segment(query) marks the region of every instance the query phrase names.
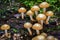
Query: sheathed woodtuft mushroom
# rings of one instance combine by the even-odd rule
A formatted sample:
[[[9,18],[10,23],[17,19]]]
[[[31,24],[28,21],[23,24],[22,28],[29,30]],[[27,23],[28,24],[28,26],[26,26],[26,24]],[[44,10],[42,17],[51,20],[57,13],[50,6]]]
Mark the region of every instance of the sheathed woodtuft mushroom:
[[[45,36],[41,35],[39,35],[33,38],[31,39],[34,40],[46,40]]]
[[[46,24],[49,24],[49,22],[48,22],[51,16],[53,16],[54,13],[51,11],[47,11],[46,14],[46,16],[48,16],[46,20]]]
[[[35,12],[36,17],[38,15],[38,11],[41,9],[37,6],[33,6],[31,9],[31,11]]]
[[[32,16],[34,15],[34,11],[33,13],[30,9],[29,12],[28,10],[26,14],[30,17],[30,19],[33,21],[35,21]]]
[[[18,8],[18,12],[21,13],[22,17],[23,20],[24,18],[24,14],[26,11],[27,10],[23,7],[22,6],[19,10]]]
[[[28,31],[30,35],[32,35],[32,31],[30,29],[32,26],[32,24],[28,22],[27,21],[24,25],[24,26]]]
[[[1,26],[1,30],[5,30],[5,34],[7,37],[8,32],[6,31],[11,28],[10,27],[8,24],[5,24]]]
[[[50,5],[46,2],[42,2],[42,3],[38,5],[40,6],[38,7],[43,8],[43,13],[47,12],[46,11],[46,7],[47,9]]]
[[[40,23],[35,23],[32,28],[32,29],[36,30],[37,34],[41,34],[39,32],[40,29],[41,31],[43,29],[42,25],[38,24]]]
[[[47,40],[55,40],[54,37],[55,36],[49,36],[48,35]]]
[[[36,19],[38,22],[41,21],[41,25],[43,26],[43,22],[46,18],[47,17],[43,14],[39,14],[36,18]]]

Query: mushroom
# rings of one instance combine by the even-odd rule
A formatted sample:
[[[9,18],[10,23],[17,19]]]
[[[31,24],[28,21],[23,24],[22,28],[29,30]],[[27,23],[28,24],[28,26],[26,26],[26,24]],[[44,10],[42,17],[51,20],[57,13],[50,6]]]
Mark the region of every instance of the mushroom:
[[[58,40],[58,38],[55,38],[55,40]]]
[[[55,36],[49,36],[48,35],[47,40],[55,40],[54,37]]]
[[[24,18],[24,14],[26,11],[26,9],[22,7],[19,9],[18,8],[18,12],[21,13],[22,17],[23,20]]]
[[[30,35],[32,35],[32,31],[30,29],[32,26],[32,24],[28,22],[27,21],[24,25],[24,26],[28,31]]]
[[[35,14],[30,10],[29,11],[28,10],[26,14],[30,17],[30,19],[33,21],[35,21],[32,16]]]
[[[45,36],[41,35],[39,35],[33,38],[31,39],[34,40],[46,40]]]
[[[47,11],[46,14],[46,16],[48,16],[46,20],[46,24],[49,24],[49,22],[48,22],[51,16],[53,16],[53,12],[51,11]]]
[[[36,18],[38,22],[40,21],[42,26],[43,26],[43,22],[46,18],[47,17],[43,14],[39,14]]]
[[[32,29],[36,30],[37,34],[41,34],[39,32],[40,29],[41,31],[43,29],[42,25],[38,24],[40,23],[35,23],[32,28]]]
[[[31,9],[31,11],[35,12],[36,17],[38,15],[38,11],[41,9],[37,6],[33,6]]]
[[[42,33],[40,34],[44,36],[47,37],[47,34],[45,33]]]
[[[42,2],[42,3],[38,5],[40,6],[38,7],[43,8],[43,13],[47,12],[46,11],[46,7],[47,9],[50,5],[46,2]]]
[[[1,30],[5,30],[5,34],[7,37],[8,32],[6,31],[11,28],[10,27],[8,24],[5,24],[1,26]]]

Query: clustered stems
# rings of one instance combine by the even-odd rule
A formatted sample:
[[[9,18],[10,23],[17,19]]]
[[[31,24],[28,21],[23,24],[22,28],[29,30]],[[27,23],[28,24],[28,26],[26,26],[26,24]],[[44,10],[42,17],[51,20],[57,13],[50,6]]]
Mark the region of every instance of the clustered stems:
[[[30,16],[31,21],[35,21],[31,15]]]
[[[49,22],[48,22],[50,18],[50,16],[48,16],[48,18],[46,20],[46,24],[49,24]]]
[[[24,19],[24,13],[22,11],[21,16],[22,14],[22,19]]]
[[[36,17],[38,15],[38,11],[35,11]]]
[[[43,8],[43,12],[45,15],[46,11],[46,8]]]
[[[31,36],[32,34],[32,30],[31,32],[30,28],[27,28],[28,31]]]
[[[39,30],[36,30],[37,34],[39,35],[40,34]]]

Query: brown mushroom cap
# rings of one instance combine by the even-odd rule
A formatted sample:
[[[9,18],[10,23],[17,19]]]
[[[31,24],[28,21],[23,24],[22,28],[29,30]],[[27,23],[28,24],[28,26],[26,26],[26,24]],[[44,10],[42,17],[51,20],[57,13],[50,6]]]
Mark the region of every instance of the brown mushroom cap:
[[[36,30],[40,30],[43,29],[42,25],[38,24],[40,23],[35,23],[32,28],[32,29]]]
[[[34,14],[30,9],[29,11],[28,10],[26,14],[29,15],[27,16],[34,15]]]
[[[53,12],[51,11],[47,11],[46,14],[46,16],[53,16]]]
[[[47,34],[45,33],[42,33],[40,34],[44,36],[47,37]]]
[[[39,11],[41,9],[37,6],[34,6],[30,9],[33,11]]]
[[[18,12],[20,13],[24,12],[22,13],[26,12],[26,9],[22,7],[19,9],[18,8]]]
[[[42,8],[48,8],[50,5],[46,2],[42,2],[43,3],[39,4],[39,7]]]
[[[1,28],[2,30],[6,30],[10,29],[10,26],[6,24],[2,25]]]
[[[48,35],[47,40],[55,40],[54,37],[55,36],[49,36]]]
[[[45,36],[41,35],[39,35],[33,38],[31,39],[34,40],[46,40]]]
[[[45,20],[46,18],[47,17],[43,14],[40,14],[35,18],[39,21],[40,20]]]
[[[24,27],[27,28],[31,28],[32,26],[32,24],[28,22],[24,24]]]

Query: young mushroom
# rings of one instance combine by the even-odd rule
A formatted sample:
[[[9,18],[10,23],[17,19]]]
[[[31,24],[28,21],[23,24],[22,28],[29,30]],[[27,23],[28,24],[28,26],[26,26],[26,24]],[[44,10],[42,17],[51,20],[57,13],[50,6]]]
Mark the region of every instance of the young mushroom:
[[[31,39],[34,40],[46,40],[45,36],[41,35],[39,35],[33,38]]]
[[[39,14],[36,18],[38,22],[40,21],[42,26],[43,26],[43,22],[46,18],[47,17],[43,14]]]
[[[32,31],[30,29],[32,26],[32,24],[28,22],[27,21],[24,25],[24,26],[28,31],[30,35],[32,35]]]
[[[38,24],[40,23],[35,23],[32,28],[32,29],[36,30],[37,34],[40,34],[39,30],[42,30],[43,29],[42,25]]]
[[[8,34],[7,30],[11,28],[10,27],[8,24],[5,24],[1,26],[1,30],[5,30],[5,36],[9,35]]]
[[[33,6],[31,9],[31,11],[35,12],[36,17],[38,15],[38,11],[41,9],[37,6]]]
[[[40,34],[44,36],[47,37],[47,34],[45,33],[42,33]]]
[[[26,11],[26,9],[22,7],[19,9],[18,8],[18,12],[21,13],[22,17],[23,20],[24,18],[24,14]]]
[[[40,6],[38,7],[43,8],[43,13],[47,12],[46,11],[46,7],[47,9],[50,5],[46,2],[42,2],[42,3],[38,5]]]
[[[33,21],[35,21],[32,16],[35,14],[30,10],[29,11],[28,10],[26,14],[30,17],[30,19]]]
[[[55,40],[54,37],[55,36],[49,36],[48,35],[47,40]]]
[[[48,22],[51,16],[53,16],[53,12],[51,11],[47,11],[46,14],[46,16],[48,16],[46,20],[46,24],[49,24],[49,22]]]

